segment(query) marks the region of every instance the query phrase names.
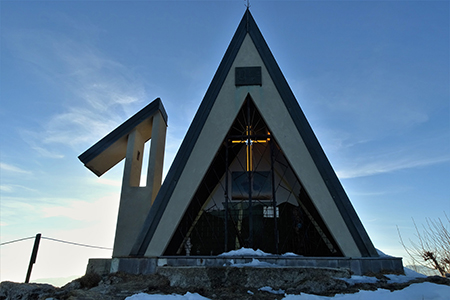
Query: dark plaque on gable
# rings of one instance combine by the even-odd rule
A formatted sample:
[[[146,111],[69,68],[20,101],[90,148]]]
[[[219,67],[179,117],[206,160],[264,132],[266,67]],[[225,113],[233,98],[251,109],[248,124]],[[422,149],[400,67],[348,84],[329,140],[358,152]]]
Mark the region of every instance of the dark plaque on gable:
[[[235,70],[235,84],[236,86],[257,85],[262,85],[261,73],[261,67],[257,66],[259,67],[236,67]]]

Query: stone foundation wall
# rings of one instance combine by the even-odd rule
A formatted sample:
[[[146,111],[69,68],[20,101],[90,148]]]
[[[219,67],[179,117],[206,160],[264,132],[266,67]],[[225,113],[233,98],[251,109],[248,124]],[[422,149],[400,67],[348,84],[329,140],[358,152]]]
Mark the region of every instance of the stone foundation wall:
[[[354,275],[397,274],[404,274],[402,259],[394,257],[356,258],[327,258],[268,256],[248,257],[203,257],[190,256],[186,257],[165,257],[143,258],[124,258],[102,259],[90,259],[88,265],[87,272],[94,272],[100,274],[105,274],[118,272],[122,272],[132,274],[154,274],[165,272],[164,269],[183,268],[195,268],[198,270],[212,268],[235,269],[239,266],[248,269],[259,269],[264,268],[264,270],[279,269],[285,271],[289,269],[308,271],[315,269],[324,269],[348,272]],[[247,264],[255,263],[257,259],[257,266],[250,266]]]
[[[269,286],[274,289],[280,289],[285,290],[295,286],[310,285],[314,282],[323,282],[330,278],[346,278],[350,277],[350,272],[345,269],[310,268],[298,267],[262,268],[244,267],[240,268],[230,267],[162,267],[157,270],[158,274],[168,278],[171,286],[188,289],[193,288],[210,289],[234,287],[241,287],[258,289],[262,287]]]

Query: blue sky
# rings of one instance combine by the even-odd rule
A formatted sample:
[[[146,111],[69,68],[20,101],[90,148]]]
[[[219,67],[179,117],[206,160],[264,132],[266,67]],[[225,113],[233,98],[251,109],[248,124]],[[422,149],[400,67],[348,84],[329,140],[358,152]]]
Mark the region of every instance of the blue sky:
[[[155,98],[161,97],[169,117],[165,163],[166,172],[180,144],[245,10],[244,0],[231,1],[1,1],[0,112],[0,217],[1,242],[32,236],[39,232],[48,237],[92,245],[112,247],[119,199],[122,163],[98,179],[76,157]],[[405,256],[397,231],[397,225],[405,239],[414,238],[413,218],[418,224],[450,213],[450,64],[449,1],[258,1],[251,1],[251,12],[376,247],[391,255]],[[31,279],[83,275],[88,257],[109,257],[112,251],[84,248],[43,240]],[[1,280],[24,281],[33,240],[1,246]]]

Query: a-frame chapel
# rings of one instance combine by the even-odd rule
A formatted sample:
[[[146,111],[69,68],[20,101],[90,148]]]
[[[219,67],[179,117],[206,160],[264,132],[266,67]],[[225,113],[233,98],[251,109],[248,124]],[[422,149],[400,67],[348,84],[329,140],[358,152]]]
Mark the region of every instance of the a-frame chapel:
[[[276,256],[287,252],[297,254],[301,257],[360,258],[379,259],[378,254],[290,88],[251,14],[247,8],[162,185],[162,173],[167,115],[160,99],[155,100],[85,152],[78,158],[99,177],[124,158],[125,165],[113,258],[202,257],[213,257],[225,252],[242,248],[258,249]],[[146,187],[139,187],[144,143],[151,139],[149,166]],[[380,263],[378,269],[401,269],[401,258],[399,267],[398,262]]]

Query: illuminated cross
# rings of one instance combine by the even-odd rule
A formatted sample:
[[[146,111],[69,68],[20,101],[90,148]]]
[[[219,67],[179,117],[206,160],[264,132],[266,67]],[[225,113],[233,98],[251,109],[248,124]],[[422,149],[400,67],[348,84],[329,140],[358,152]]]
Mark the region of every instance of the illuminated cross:
[[[244,140],[234,140],[230,141],[234,144],[243,143],[247,144],[246,145],[246,171],[249,172],[253,171],[253,143],[265,143],[270,141],[270,132],[267,133],[268,137],[265,139],[254,139],[254,141],[251,137],[252,135],[252,131],[251,126],[246,126],[246,133],[245,131],[246,139]]]

